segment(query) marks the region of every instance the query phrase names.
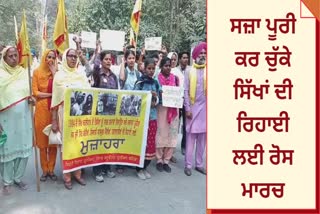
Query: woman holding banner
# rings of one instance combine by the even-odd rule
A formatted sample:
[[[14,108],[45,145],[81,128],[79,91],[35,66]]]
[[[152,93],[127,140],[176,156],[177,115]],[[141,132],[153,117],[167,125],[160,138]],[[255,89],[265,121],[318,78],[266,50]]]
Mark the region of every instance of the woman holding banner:
[[[63,134],[63,115],[64,109],[63,111],[64,104],[63,106],[64,98],[64,92],[67,87],[76,87],[85,88],[90,87],[88,80],[85,73],[77,69],[78,60],[78,56],[76,50],[72,49],[67,49],[64,53],[62,59],[62,64],[59,68],[59,70],[56,74],[53,81],[53,90],[51,107],[52,113],[52,131],[55,132],[59,131]],[[72,190],[71,173],[63,173],[64,180],[64,184],[67,189]],[[81,171],[80,169],[73,172],[75,179],[79,184],[84,186],[86,184],[83,178],[81,178]]]
[[[177,78],[178,76],[180,81],[182,79],[177,75],[176,74],[177,65],[178,61],[178,54],[175,52],[169,52],[167,56],[171,61],[171,73],[177,76]],[[173,154],[170,160],[173,163],[177,163],[177,159]]]
[[[48,145],[48,136],[43,133],[43,129],[48,125],[51,124],[51,114],[50,110],[51,106],[52,88],[53,78],[56,71],[56,53],[52,50],[46,50],[43,54],[40,65],[35,71],[33,75],[32,82],[32,86],[33,94],[37,99],[34,118],[35,122],[35,130],[36,144],[40,151],[40,160],[41,166],[43,173],[41,177],[40,176],[40,181],[46,181],[48,177],[52,180],[56,182],[57,177],[54,173],[54,169],[56,161],[57,147],[56,145]]]
[[[110,89],[119,89],[118,81],[117,77],[111,70],[112,60],[112,56],[111,52],[107,51],[102,51],[99,56],[99,57],[101,61],[101,68],[95,66],[95,70],[93,72],[94,83],[93,87],[99,88]],[[106,174],[109,178],[113,178],[116,176],[114,172],[111,171],[111,169],[110,165],[98,165],[100,166],[95,166],[93,167],[93,171],[95,178],[97,182],[102,182],[104,181],[103,174]]]
[[[30,100],[28,76],[28,72],[18,64],[19,62],[19,57],[17,49],[9,46],[3,49],[0,64],[0,89],[1,93],[0,100],[0,122],[3,127],[3,132],[7,134],[7,139],[0,147],[0,172],[3,182],[3,192],[5,196],[11,193],[11,189],[12,183],[16,185],[22,190],[27,190],[27,185],[20,180],[24,175],[28,159],[32,152],[32,125],[30,109],[28,99]]]
[[[165,171],[169,173],[172,171],[169,165],[170,158],[171,159],[178,140],[178,128],[179,122],[178,113],[178,109],[174,108],[166,107],[162,105],[162,87],[160,90],[160,105],[158,105],[157,127],[156,142],[156,152],[157,162],[156,167],[158,171]],[[160,84],[160,86],[179,86],[179,79],[175,75],[171,74],[171,62],[170,58],[166,57],[161,60],[160,65],[161,71],[158,76],[158,81]]]

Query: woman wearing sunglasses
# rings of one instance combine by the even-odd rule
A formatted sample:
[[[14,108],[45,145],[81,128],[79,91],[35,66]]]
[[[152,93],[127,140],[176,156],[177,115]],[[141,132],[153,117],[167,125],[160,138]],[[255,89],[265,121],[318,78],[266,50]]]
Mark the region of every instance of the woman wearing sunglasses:
[[[75,49],[67,49],[64,53],[62,59],[62,64],[59,68],[59,70],[56,74],[53,81],[53,88],[51,108],[52,114],[52,131],[55,132],[59,131],[63,134],[63,113],[64,103],[63,105],[64,97],[64,92],[67,87],[90,88],[89,82],[84,71],[77,69],[78,57],[77,53]],[[72,188],[71,173],[64,173],[63,175],[65,188],[71,190]],[[81,176],[81,171],[80,169],[73,172],[74,177],[76,181],[82,186],[86,185],[85,181]],[[62,143],[64,143],[63,140],[62,138]]]
[[[56,161],[57,148],[56,145],[48,145],[48,136],[43,133],[42,131],[47,125],[51,124],[51,112],[50,112],[52,92],[52,86],[53,78],[55,74],[56,70],[56,53],[52,50],[46,50],[43,54],[41,62],[39,66],[35,71],[33,75],[32,82],[32,86],[33,94],[37,99],[35,111],[35,130],[36,144],[40,151],[40,160],[41,166],[43,173],[41,177],[40,176],[40,181],[45,182],[49,176],[50,180],[56,181],[57,177],[54,173],[54,169]]]

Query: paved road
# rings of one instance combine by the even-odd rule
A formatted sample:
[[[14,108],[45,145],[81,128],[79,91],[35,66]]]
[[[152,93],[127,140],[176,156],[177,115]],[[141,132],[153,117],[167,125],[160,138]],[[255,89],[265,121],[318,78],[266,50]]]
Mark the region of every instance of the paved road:
[[[30,157],[24,180],[29,186],[28,191],[22,191],[14,187],[12,196],[4,196],[0,195],[0,214],[67,214],[71,213],[80,214],[120,214],[124,213],[129,214],[197,214],[205,214],[206,200],[206,177],[203,175],[193,170],[193,175],[189,177],[184,175],[183,157],[180,152],[180,146],[177,146],[177,151],[175,154],[179,162],[175,164],[171,164],[172,168],[172,173],[158,172],[155,168],[155,162],[153,161],[148,168],[153,178],[144,181],[137,178],[134,169],[128,169],[121,175],[117,174],[117,178],[105,178],[104,183],[97,183],[92,176],[92,172],[91,168],[86,168],[84,176],[88,184],[84,188],[75,182],[71,191],[65,189],[62,180],[61,173],[58,173],[59,169],[57,169],[58,181],[54,182],[49,180],[45,183],[41,183],[41,193],[36,192],[36,185],[34,163],[34,159]]]

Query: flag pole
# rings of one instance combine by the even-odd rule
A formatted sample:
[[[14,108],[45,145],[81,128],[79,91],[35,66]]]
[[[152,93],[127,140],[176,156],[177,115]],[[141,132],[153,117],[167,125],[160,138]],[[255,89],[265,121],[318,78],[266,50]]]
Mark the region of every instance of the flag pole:
[[[34,144],[35,140],[35,136],[34,127],[35,129],[34,120],[34,109],[33,105],[29,105],[30,107],[30,113],[32,124],[32,131],[33,129],[32,140],[34,149],[35,159],[35,166],[36,174],[37,188],[37,192],[40,192],[40,182],[38,162],[38,153],[36,145]],[[27,56],[28,62],[28,74],[29,84],[29,88],[30,98],[32,95],[32,90],[31,83],[32,85],[31,78],[31,70],[30,61],[29,52]]]
[[[139,19],[138,30],[136,34],[134,31],[135,39],[135,54],[136,54],[138,43],[138,36],[140,28],[140,17]]]
[[[137,52],[138,38],[138,31],[137,34],[135,36],[135,55]]]
[[[47,27],[47,16],[46,18],[47,10],[47,1],[49,0],[45,0],[43,12],[43,18],[42,22],[43,22],[42,26],[41,41],[41,55],[39,56],[42,56],[44,50],[43,49],[43,34],[44,26]],[[47,44],[46,45],[47,47]]]

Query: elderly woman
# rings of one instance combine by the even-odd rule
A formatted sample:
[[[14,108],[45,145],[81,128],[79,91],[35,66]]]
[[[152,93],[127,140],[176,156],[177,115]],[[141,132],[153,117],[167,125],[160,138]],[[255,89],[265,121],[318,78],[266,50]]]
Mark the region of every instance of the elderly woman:
[[[17,48],[12,47],[5,47],[2,52],[2,56],[0,64],[0,89],[1,93],[0,100],[0,123],[2,124],[3,128],[7,135],[7,141],[4,145],[0,146],[0,172],[3,182],[3,192],[6,196],[11,193],[11,186],[14,184],[18,186],[21,190],[27,189],[26,184],[20,180],[24,175],[28,159],[32,152],[32,123],[30,114],[30,110],[28,102],[29,94],[29,88],[28,75],[27,71],[18,65],[19,59]]]
[[[157,116],[157,122],[156,145],[156,154],[157,162],[156,167],[158,171],[165,171],[169,173],[172,171],[169,165],[169,162],[172,157],[175,148],[177,144],[178,138],[178,125],[179,121],[178,114],[178,109],[174,108],[166,107],[162,105],[162,97],[161,95],[157,111],[158,115]],[[161,71],[158,76],[158,81],[161,87],[164,86],[179,86],[179,80],[176,76],[171,73],[171,61],[167,56],[161,60],[160,65]],[[162,93],[162,89],[160,89],[160,94]]]
[[[56,161],[57,148],[56,145],[48,145],[48,136],[43,133],[43,129],[48,125],[51,124],[51,112],[50,112],[52,92],[52,87],[53,77],[56,71],[55,65],[56,63],[56,53],[52,50],[46,50],[43,54],[40,66],[36,69],[33,75],[32,82],[32,86],[33,94],[37,100],[35,111],[35,130],[36,144],[40,151],[40,158],[41,166],[43,173],[39,180],[46,181],[48,177],[52,180],[57,180],[57,177],[54,173],[54,169]]]
[[[78,60],[78,56],[76,50],[72,49],[67,49],[64,53],[62,59],[62,64],[59,68],[59,70],[56,74],[53,81],[53,90],[51,107],[52,111],[52,131],[56,133],[59,129],[62,134],[63,132],[63,110],[64,92],[67,87],[79,87],[83,88],[90,87],[88,80],[85,73],[77,69]],[[64,173],[63,178],[64,176],[64,184],[67,189],[72,190],[71,173]],[[81,177],[81,170],[77,170],[73,172],[76,181],[81,185],[86,185],[85,181]]]
[[[177,67],[178,61],[178,54],[175,52],[169,52],[167,56],[171,61],[171,68],[173,69]]]

